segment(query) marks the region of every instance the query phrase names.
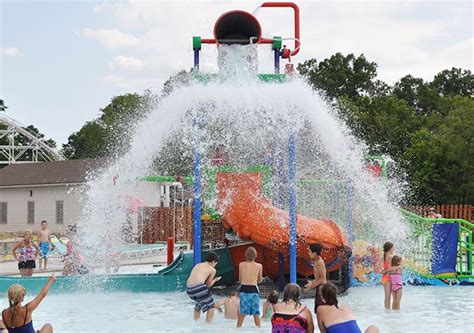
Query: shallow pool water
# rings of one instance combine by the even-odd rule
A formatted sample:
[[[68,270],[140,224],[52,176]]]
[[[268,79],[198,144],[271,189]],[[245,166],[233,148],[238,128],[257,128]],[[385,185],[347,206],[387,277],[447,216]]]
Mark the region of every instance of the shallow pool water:
[[[248,316],[242,329],[237,330],[233,321],[225,320],[222,314],[216,313],[215,321],[209,326],[202,320],[196,324],[192,318],[193,304],[184,293],[110,293],[106,294],[50,294],[35,312],[33,317],[36,330],[45,322],[51,322],[56,332],[205,332],[270,332],[270,324],[265,321],[260,329],[254,328],[252,319]],[[360,327],[364,329],[371,324],[377,325],[381,332],[474,332],[471,319],[474,313],[474,286],[432,287],[415,287],[405,286],[400,311],[384,311],[383,306],[383,287],[365,287],[351,288],[349,294],[341,297],[341,302],[349,305],[356,314]],[[6,296],[2,293],[1,307],[5,308],[7,304]],[[312,300],[307,299],[302,302],[312,308]],[[26,301],[32,299],[29,294]]]

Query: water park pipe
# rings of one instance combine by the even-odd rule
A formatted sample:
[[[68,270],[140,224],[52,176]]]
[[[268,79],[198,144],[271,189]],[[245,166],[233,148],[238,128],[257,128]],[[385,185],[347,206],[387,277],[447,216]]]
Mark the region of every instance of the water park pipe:
[[[295,3],[289,2],[266,2],[261,5],[261,7],[268,8],[292,8],[294,11],[294,31],[295,48],[292,52],[291,50],[290,56],[294,56],[299,52],[300,46],[300,13],[299,8]],[[273,44],[273,39],[272,42]]]

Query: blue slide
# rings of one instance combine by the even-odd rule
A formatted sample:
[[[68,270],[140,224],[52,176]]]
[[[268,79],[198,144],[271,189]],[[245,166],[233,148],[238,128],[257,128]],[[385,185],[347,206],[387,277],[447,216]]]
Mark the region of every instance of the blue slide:
[[[431,266],[432,274],[436,275],[437,274],[456,273],[456,265],[457,249],[459,237],[459,223],[442,224],[440,223],[434,223],[432,230],[432,241]]]

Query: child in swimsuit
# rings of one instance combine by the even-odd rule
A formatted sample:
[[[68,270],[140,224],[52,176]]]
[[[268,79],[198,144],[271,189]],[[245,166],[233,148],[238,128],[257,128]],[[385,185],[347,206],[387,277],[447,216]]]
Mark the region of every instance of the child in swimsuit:
[[[187,281],[186,287],[186,291],[189,297],[195,302],[194,313],[194,319],[199,320],[201,311],[206,314],[206,321],[210,323],[213,319],[215,307],[214,301],[210,289],[214,284],[220,280],[220,277],[215,277],[217,271],[215,268],[218,262],[219,258],[215,252],[211,251],[206,256],[205,262],[197,264],[194,266]]]
[[[224,315],[226,319],[237,320],[239,312],[240,302],[237,291],[232,291],[229,296],[229,297],[223,300],[216,303],[214,307],[220,311],[220,312],[223,311],[219,308],[224,305]]]
[[[268,318],[271,318],[274,312],[274,307],[278,302],[279,295],[277,290],[272,290],[269,294],[267,299],[263,304],[262,319],[264,320]]]
[[[311,312],[306,306],[302,305],[300,301],[301,293],[301,288],[296,284],[289,283],[285,288],[283,294],[283,301],[274,306],[275,311],[271,318],[272,326],[272,333],[314,333],[314,325]]]
[[[39,263],[39,268],[41,271],[42,265],[43,260],[44,262],[44,270],[46,270],[48,261],[48,255],[50,248],[52,244],[51,238],[51,234],[48,228],[48,223],[44,219],[41,223],[41,228],[39,232],[40,241],[39,242],[39,247],[40,251],[39,258],[40,256]]]
[[[257,250],[253,247],[248,247],[245,253],[246,261],[239,264],[239,280],[241,284],[240,291],[240,311],[237,323],[237,327],[241,327],[246,315],[252,315],[256,326],[260,328],[260,303],[259,292],[257,284],[263,281],[262,273],[263,269],[261,264],[254,261],[257,257]]]
[[[393,298],[392,309],[396,310],[400,310],[400,303],[402,295],[403,282],[402,275],[402,258],[398,255],[393,256],[391,264],[393,269],[390,274],[389,279],[390,277],[390,286]]]
[[[390,309],[391,292],[390,287],[390,280],[389,276],[394,249],[394,244],[390,242],[386,242],[383,246],[383,250],[384,254],[383,257],[383,266],[381,282],[384,288],[384,303],[385,309]]]

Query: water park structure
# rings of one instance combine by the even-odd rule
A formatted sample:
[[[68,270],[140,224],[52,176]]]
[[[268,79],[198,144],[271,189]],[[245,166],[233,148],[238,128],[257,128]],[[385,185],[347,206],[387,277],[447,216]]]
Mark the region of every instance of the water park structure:
[[[138,292],[166,292],[184,289],[187,276],[194,265],[202,261],[203,253],[212,249],[221,254],[217,274],[223,277],[218,285],[230,287],[236,282],[236,270],[247,246],[253,243],[259,253],[258,260],[265,265],[264,275],[270,279],[269,284],[281,290],[287,282],[300,282],[312,276],[312,267],[307,255],[308,244],[321,243],[324,249],[323,255],[330,277],[343,290],[358,285],[377,284],[380,279],[380,249],[363,239],[357,239],[354,228],[354,182],[350,179],[297,177],[297,134],[289,131],[283,140],[275,140],[275,150],[284,151],[284,156],[273,154],[267,164],[233,165],[225,159],[225,147],[217,155],[214,165],[203,165],[201,110],[198,106],[193,120],[194,138],[193,175],[139,177],[136,182],[152,182],[165,189],[163,193],[167,207],[172,202],[173,220],[168,220],[166,229],[159,217],[155,218],[150,213],[140,228],[140,238],[146,242],[168,241],[169,262],[167,267],[152,274],[115,274],[60,277],[53,287],[56,292],[85,289],[112,290]],[[460,219],[429,219],[403,210],[401,215],[412,231],[411,240],[417,249],[405,273],[407,282],[413,284],[447,285],[469,283],[474,279],[472,256],[474,224]],[[285,74],[281,73],[280,61],[297,55],[301,46],[298,5],[286,2],[265,2],[261,8],[290,8],[294,14],[294,36],[290,38],[262,38],[262,26],[253,14],[239,10],[224,13],[215,23],[213,38],[192,37],[194,59],[193,79],[204,85],[219,79],[217,76],[200,72],[200,58],[203,45],[212,44],[229,46],[271,44],[274,58],[274,74],[255,74],[266,84],[279,84],[291,79],[294,67],[290,61],[285,67]],[[39,276],[30,278],[0,277],[0,286],[5,289],[11,284],[20,282],[33,292],[38,291],[47,278]],[[181,252],[173,259],[175,242],[182,240],[192,244],[192,252]],[[323,192],[327,202],[308,200]],[[294,40],[294,49],[290,50],[282,43],[286,40]],[[185,199],[183,193],[187,187],[192,193],[192,199]],[[218,231],[205,234],[204,230],[212,224]],[[314,205],[319,205],[327,212],[311,211]],[[157,227],[161,233],[150,234]],[[382,163],[383,179],[387,174]],[[147,207],[139,207],[138,211],[144,212]]]

